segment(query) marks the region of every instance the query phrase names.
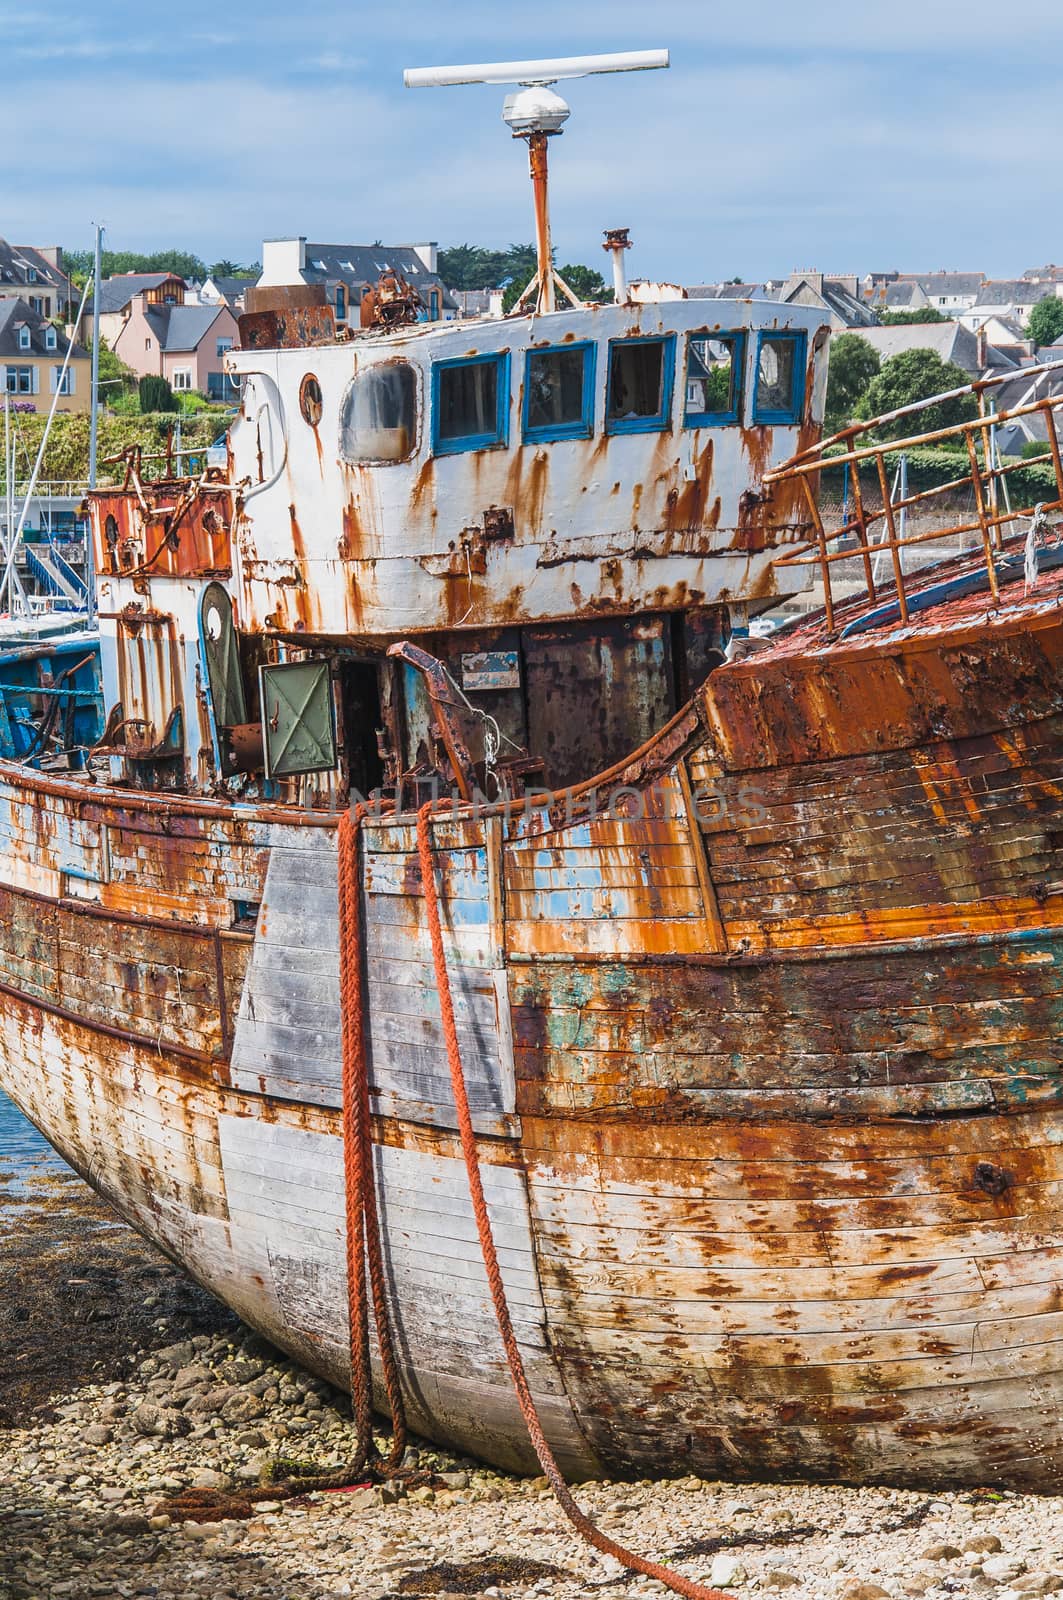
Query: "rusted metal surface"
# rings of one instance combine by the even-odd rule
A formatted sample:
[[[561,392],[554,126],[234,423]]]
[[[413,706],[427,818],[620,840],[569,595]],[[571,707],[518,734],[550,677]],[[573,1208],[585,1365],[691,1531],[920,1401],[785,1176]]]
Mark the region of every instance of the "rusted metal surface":
[[[234,490],[213,470],[200,479],[144,483],[136,473],[136,481],[120,493],[112,490],[93,491],[89,497],[97,572],[132,579],[144,576],[164,577],[223,576],[230,575]]]
[[[531,1465],[487,1305],[461,1167],[410,803],[437,787],[476,800],[433,822],[446,954],[477,1139],[518,1335],[549,1438],[572,1475],[656,1471],[1063,1488],[1063,1086],[1057,1042],[1063,1017],[1063,581],[1060,568],[981,594],[910,586],[910,611],[845,637],[866,604],[845,602],[747,659],[719,665],[728,601],[772,593],[781,544],[827,537],[807,490],[825,373],[813,337],[801,426],[684,430],[679,395],[659,432],[605,435],[597,390],[594,438],[520,445],[520,345],[592,340],[603,380],[609,339],[703,330],[705,307],[678,301],[496,326],[365,335],[312,354],[286,349],[233,357],[245,383],[233,447],[233,622],[248,721],[222,720],[252,770],[220,778],[202,685],[201,601],[212,574],[181,572],[171,543],[146,572],[114,560],[101,604],[112,733],[89,782],[0,767],[0,1081],[58,1144],[139,1225],[266,1334],[331,1378],[345,1377],[338,918],[333,813],[363,781],[387,780],[361,831],[366,1005],[389,1283],[416,1428],[507,1465]],[[327,660],[339,705],[343,762],[263,798],[255,732],[257,668],[283,658]],[[431,454],[431,349],[443,358],[510,354],[509,444],[456,456]],[[405,460],[356,466],[339,455],[339,413],[352,376],[384,359],[415,364],[415,438]],[[507,740],[539,768],[544,794],[486,782]],[[146,794],[160,767],[177,707],[185,739],[170,793]],[[126,526],[165,527],[140,478],[129,483]],[[750,346],[779,308],[744,311]],[[997,551],[990,494],[979,511]]]
[[[987,586],[995,600],[1000,596],[997,553],[1003,550],[1007,537],[1026,536],[1025,521],[1063,511],[1063,461],[1058,442],[1056,413],[1063,404],[1063,396],[1047,397],[987,417],[985,393],[1004,380],[997,376],[845,429],[841,434],[798,452],[791,461],[764,474],[771,488],[802,484],[817,542],[814,550],[806,543],[778,558],[779,569],[818,565],[824,588],[828,632],[835,626],[831,565],[850,557],[852,537],[858,540],[864,565],[868,598],[873,604],[877,598],[870,560],[871,548],[890,552],[896,598],[902,621],[909,619],[909,591],[926,577],[904,572],[903,551],[911,546],[950,542],[974,533],[981,541]],[[1030,460],[997,462],[990,444],[990,426],[1034,415],[1044,424],[1048,441],[1044,454],[1033,459],[1053,467],[1055,492],[1034,505],[999,508],[999,491],[1011,475],[1030,465]],[[922,491],[895,497],[890,492],[887,456],[929,444],[956,444],[967,452],[970,473]],[[974,395],[979,403],[979,419],[884,442],[861,443],[875,429],[911,417],[913,423],[927,405]],[[813,500],[812,480],[827,465],[849,471],[853,486],[853,514],[827,536]],[[939,526],[902,537],[898,514],[916,506],[924,510],[935,500],[945,506]],[[868,511],[859,482],[861,466],[873,466],[878,479],[880,508]],[[950,505],[956,496],[970,496],[975,512],[974,519],[957,523]],[[827,457],[824,451],[840,444],[843,448]],[[1030,369],[1033,377],[1047,369],[1043,366]]]
[[[791,326],[808,332],[812,363],[799,425],[684,426],[686,334],[706,323],[703,303],[683,302],[586,308],[557,314],[557,327],[537,317],[467,325],[426,325],[384,333],[363,332],[331,349],[314,347],[312,370],[321,390],[321,418],[311,427],[301,415],[297,396],[310,364],[296,349],[233,352],[229,365],[243,384],[243,406],[231,435],[235,478],[250,483],[239,545],[242,625],[290,635],[404,637],[413,633],[509,626],[516,622],[693,607],[776,593],[773,553],[808,527],[801,487],[784,484],[758,500],[755,516],[740,500],[771,468],[818,437],[825,372],[814,313],[746,302],[714,306],[713,315],[748,331],[746,393],[751,396],[755,335],[760,328]],[[524,352],[547,342],[593,342],[596,353],[592,437],[540,442],[522,440]],[[508,354],[509,392],[503,404],[503,445],[437,455],[433,447],[432,371],[435,361]],[[351,378],[383,362],[409,362],[416,375],[415,437],[405,458],[388,464],[346,462],[340,450],[340,415]],[[606,432],[604,403],[610,339],[659,336],[676,340],[676,371],[662,428],[645,432]],[[276,431],[273,447],[262,450],[263,418]],[[511,510],[512,531],[494,521],[495,508]],[[796,567],[786,581],[796,590],[806,578]]]

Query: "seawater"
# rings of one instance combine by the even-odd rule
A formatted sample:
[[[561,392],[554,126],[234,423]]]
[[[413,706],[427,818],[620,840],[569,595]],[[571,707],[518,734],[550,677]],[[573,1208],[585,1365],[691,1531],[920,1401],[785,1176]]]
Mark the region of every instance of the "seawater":
[[[31,1170],[38,1171],[44,1167],[61,1168],[64,1164],[48,1143],[5,1094],[0,1090],[0,1174],[13,1173],[16,1182]]]

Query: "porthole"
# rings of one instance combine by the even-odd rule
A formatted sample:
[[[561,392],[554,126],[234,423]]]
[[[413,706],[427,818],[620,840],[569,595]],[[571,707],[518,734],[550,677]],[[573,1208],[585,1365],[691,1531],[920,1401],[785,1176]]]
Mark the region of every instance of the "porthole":
[[[312,427],[317,427],[321,420],[323,408],[323,399],[320,383],[314,374],[309,373],[304,376],[300,386],[299,397],[300,411],[306,423]]]

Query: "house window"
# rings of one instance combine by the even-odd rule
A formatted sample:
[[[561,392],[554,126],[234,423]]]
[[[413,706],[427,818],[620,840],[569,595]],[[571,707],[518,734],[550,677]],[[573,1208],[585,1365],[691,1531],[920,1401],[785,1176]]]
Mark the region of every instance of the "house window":
[[[216,356],[219,360],[223,358],[225,354],[233,348],[233,339],[227,336],[217,337],[216,344]]]
[[[507,445],[508,439],[509,396],[509,354],[505,353],[439,362],[433,368],[433,449],[436,454],[452,453]]]
[[[6,370],[6,384],[7,392],[15,394],[31,394],[36,392],[35,380],[36,374],[33,366],[9,366]]]
[[[57,332],[54,326],[49,325],[45,331],[45,346],[47,350],[52,351],[56,350],[57,346]]]
[[[346,305],[345,290],[343,284],[338,284],[335,289],[334,304],[334,313],[336,320],[341,321],[346,319]]]
[[[529,351],[526,358],[523,415],[523,438],[529,442],[591,437],[593,431],[594,409],[594,380],[596,347],[592,342]]]
[[[739,421],[744,379],[745,333],[738,332],[722,334],[694,333],[688,339],[684,397],[684,424],[689,427],[721,425]]]
[[[674,335],[663,338],[632,338],[610,342],[606,421],[606,431],[611,433],[657,431],[666,427],[669,418],[675,355]]]
[[[37,296],[31,296],[29,300],[30,307],[39,314],[44,315],[44,302],[43,297]]]
[[[52,366],[50,370],[50,392],[66,396],[72,395],[75,391],[75,372],[73,367],[68,367],[65,374],[61,366]]]
[[[759,335],[753,409],[753,420],[757,423],[797,424],[800,420],[803,406],[806,338],[804,334],[765,334]]]
[[[28,267],[27,272],[27,281],[30,283],[36,283],[38,280],[38,275],[37,270],[33,267]]]
[[[439,321],[441,317],[441,294],[438,288],[432,287],[429,292],[429,321]]]
[[[150,350],[152,347],[152,341],[150,337],[145,339],[145,350]]]
[[[190,369],[175,369],[171,381],[173,391],[189,391],[192,387],[192,375]]]
[[[22,325],[18,331],[18,346],[20,350],[29,350],[31,347],[31,334],[28,326]]]
[[[415,368],[408,362],[394,359],[371,366],[356,374],[344,393],[340,411],[340,454],[346,462],[357,463],[368,461],[393,462],[404,460],[413,453],[417,444],[417,389]],[[314,378],[313,383],[320,398],[320,387]]]

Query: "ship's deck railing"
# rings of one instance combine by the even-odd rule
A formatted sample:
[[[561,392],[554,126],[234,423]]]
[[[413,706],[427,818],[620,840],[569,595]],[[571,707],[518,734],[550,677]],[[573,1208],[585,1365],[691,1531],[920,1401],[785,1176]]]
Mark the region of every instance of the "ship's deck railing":
[[[815,536],[775,559],[778,567],[818,565],[822,577],[827,629],[833,632],[835,600],[830,573],[835,562],[862,560],[868,602],[873,607],[884,589],[896,600],[902,622],[908,622],[910,588],[926,579],[926,565],[905,572],[903,550],[978,535],[985,555],[987,583],[995,601],[999,593],[996,559],[1011,524],[1063,509],[1063,457],[1060,449],[1058,412],[1063,408],[1063,393],[1047,395],[1001,411],[990,410],[986,394],[1001,383],[1035,379],[1053,371],[1063,376],[1063,363],[1046,363],[982,380],[848,427],[765,474],[764,483],[800,482]],[[958,477],[897,499],[891,491],[888,461],[920,446],[961,443],[970,469]],[[964,422],[887,440],[868,438],[880,429],[939,404],[971,395],[976,398],[980,415]],[[994,428],[1023,417],[1041,417],[1048,437],[1043,454],[1002,462],[994,445]],[[850,510],[838,527],[827,532],[816,493],[816,477],[826,469],[848,469]],[[955,521],[955,510],[938,526],[907,533],[905,513],[917,506],[921,512],[946,496],[953,502],[967,491],[974,507],[969,521]],[[1008,477],[1041,464],[1050,464],[1054,480],[1034,502],[1020,506],[1008,504]],[[882,505],[867,506],[860,480],[861,468],[874,470]],[[882,551],[891,556],[892,583],[875,582],[874,559]]]

